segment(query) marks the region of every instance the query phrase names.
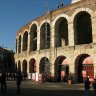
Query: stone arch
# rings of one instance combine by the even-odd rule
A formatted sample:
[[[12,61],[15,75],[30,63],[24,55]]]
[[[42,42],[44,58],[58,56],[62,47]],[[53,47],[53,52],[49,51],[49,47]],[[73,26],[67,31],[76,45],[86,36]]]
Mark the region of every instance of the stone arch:
[[[33,58],[31,58],[29,62],[29,73],[35,73],[36,71],[36,60]]]
[[[20,33],[18,36],[18,39],[21,34],[21,40],[23,36],[24,35]]]
[[[22,66],[22,70],[23,74],[27,74],[27,62],[24,58]]]
[[[51,64],[48,58],[46,57],[42,57],[39,64],[39,73],[43,75],[43,80],[44,78],[47,82],[49,79],[50,77],[51,79],[51,72],[50,68]]]
[[[21,53],[21,35],[19,35],[19,39],[18,46],[18,53]]]
[[[53,24],[54,27],[55,25],[57,20],[62,17],[67,19],[68,22],[69,20],[69,16],[65,14],[61,14],[57,16],[54,20],[52,24]]]
[[[30,51],[36,51],[37,49],[37,25],[34,23],[33,23],[30,29]]]
[[[38,22],[36,21],[34,21],[30,24],[29,29],[30,31],[32,26],[34,23],[38,28]]]
[[[61,55],[62,56],[58,56],[55,61],[55,68],[54,66],[55,70],[54,68],[55,72],[55,78],[56,78],[58,82],[63,81],[65,81],[65,77],[68,78],[69,72],[69,62],[67,58],[65,56]],[[62,77],[63,77],[63,78],[62,79]]]
[[[91,15],[92,18],[93,16],[93,11],[91,9],[87,8],[79,8],[78,10],[77,8],[73,14],[72,13],[71,20],[74,20],[74,18],[76,15],[77,14],[80,12],[84,11]]]
[[[75,73],[77,82],[81,82],[80,83],[84,81],[87,76],[89,76],[91,82],[94,78],[94,69],[93,60],[91,56],[87,54],[81,54],[78,56],[77,57],[75,60]]]
[[[46,23],[46,20],[44,20],[40,23],[40,29],[41,27],[44,23]],[[47,20],[47,24],[48,22],[50,25],[50,20]]]
[[[47,22],[45,22],[41,25],[40,30],[40,49],[43,50],[41,49],[46,49],[50,48],[50,41],[51,37],[50,30],[50,24]]]
[[[66,18],[62,17],[60,17],[60,19],[59,17],[55,23],[55,47],[68,46],[68,22]]]
[[[27,51],[28,41],[28,31],[25,31],[23,35],[23,51]]]
[[[19,59],[18,64],[17,71],[20,71],[21,73],[21,63]]]
[[[92,28],[91,15],[85,11],[79,11],[81,12],[77,12],[79,13],[75,15],[74,20],[74,39],[75,45],[83,44],[87,44],[92,43]]]

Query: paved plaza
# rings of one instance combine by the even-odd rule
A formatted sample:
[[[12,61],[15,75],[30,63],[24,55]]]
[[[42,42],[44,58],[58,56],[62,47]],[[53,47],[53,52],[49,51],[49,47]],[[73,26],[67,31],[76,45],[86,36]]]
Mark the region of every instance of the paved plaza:
[[[41,84],[43,83],[38,83],[30,81],[22,81],[21,88],[21,94],[18,96],[84,96],[84,85],[82,84],[75,84],[69,85],[66,83],[62,83],[64,82],[60,83],[45,83]],[[7,81],[7,91],[6,96],[17,96],[16,91],[17,91],[16,82],[14,81]],[[93,90],[91,87],[90,92],[91,95],[89,96],[93,96]],[[1,94],[1,93],[0,91],[0,96],[5,96]]]

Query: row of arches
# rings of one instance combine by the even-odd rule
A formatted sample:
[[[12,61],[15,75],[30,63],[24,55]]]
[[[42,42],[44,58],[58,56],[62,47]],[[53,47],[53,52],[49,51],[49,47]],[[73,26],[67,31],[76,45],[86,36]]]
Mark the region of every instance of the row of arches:
[[[54,38],[54,46],[57,47],[68,46],[69,44],[69,39],[73,37],[70,37],[69,26],[71,24],[67,23],[69,22],[66,17],[61,16],[61,17],[57,19],[55,23],[53,29],[54,27],[54,36],[52,36],[51,27],[50,23],[48,22],[44,22],[41,26],[38,32],[38,25],[34,23],[31,27],[29,32],[27,31],[24,32],[23,36],[21,35],[19,35],[18,43],[16,38],[16,52],[18,48],[18,53],[21,53],[21,51],[26,51],[28,48],[28,41],[30,44],[29,43],[30,47],[29,45],[29,51],[36,51],[37,49],[37,44],[38,46],[37,42],[41,43],[39,44],[40,48],[37,50],[47,49],[51,47],[51,39]],[[78,12],[75,16],[73,22],[72,20],[73,25],[74,33],[73,31],[74,39],[74,43],[75,45],[84,44],[88,44],[93,42],[92,37],[92,21],[91,14],[90,14],[86,11],[82,11]],[[40,40],[37,40],[39,32],[40,30]],[[29,35],[30,39],[29,41],[28,37]],[[46,32],[47,29],[47,34]]]
[[[62,76],[66,76],[68,79],[68,76],[70,72],[70,66],[74,66],[75,70],[74,68],[75,71],[73,72],[76,80],[78,81],[76,82],[82,82],[84,81],[86,76],[89,76],[91,81],[94,79],[94,69],[93,60],[91,56],[87,54],[82,54],[78,56],[77,56],[74,63],[76,64],[73,65],[69,65],[71,64],[69,59],[68,61],[68,58],[62,55],[57,57],[55,61],[54,62],[54,69],[51,68],[52,65],[49,59],[46,57],[41,58],[39,65],[39,74],[44,74],[45,77],[50,76],[51,79],[51,71],[54,70],[54,77],[57,81],[61,81],[62,80]],[[38,66],[35,59],[33,58],[29,61],[29,65],[26,60],[23,61],[22,66],[22,70],[23,73],[27,73],[29,70],[29,73],[35,73],[37,69],[37,65]],[[21,72],[21,63],[22,62],[18,61],[18,70],[20,70]],[[26,67],[30,66],[29,67],[29,68]]]

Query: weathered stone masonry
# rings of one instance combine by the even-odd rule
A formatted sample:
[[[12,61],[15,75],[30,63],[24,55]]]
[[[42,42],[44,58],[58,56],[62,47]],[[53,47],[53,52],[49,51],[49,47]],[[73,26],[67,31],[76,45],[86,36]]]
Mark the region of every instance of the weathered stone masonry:
[[[18,68],[23,72],[32,73],[36,72],[39,73],[43,73],[45,72],[47,76],[50,73],[53,77],[57,78],[57,76],[60,75],[58,78],[61,79],[61,77],[62,73],[59,72],[63,71],[67,76],[70,72],[75,75],[74,76],[74,80],[77,81],[83,81],[79,78],[84,77],[83,75],[82,77],[83,71],[88,73],[86,73],[87,77],[88,75],[95,77],[96,73],[96,25],[96,1],[94,0],[82,0],[78,2],[62,8],[52,11],[47,13],[47,24],[46,21],[46,15],[44,15],[33,20],[23,27],[17,32],[16,39],[16,45],[15,64],[16,62]],[[92,66],[90,67],[91,69],[87,72],[86,70],[88,69],[84,69],[86,64]],[[64,68],[58,67],[64,65],[65,65],[69,66]],[[45,35],[45,29],[46,31],[45,24],[47,27],[47,35]],[[48,60],[46,61],[47,63],[45,67],[44,63],[44,60]],[[47,47],[45,46],[46,40],[47,37]],[[91,72],[93,71],[94,73]]]

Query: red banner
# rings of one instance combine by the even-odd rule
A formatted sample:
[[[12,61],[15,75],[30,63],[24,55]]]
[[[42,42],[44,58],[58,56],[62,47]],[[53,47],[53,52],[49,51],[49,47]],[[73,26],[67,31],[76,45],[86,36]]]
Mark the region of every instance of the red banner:
[[[83,70],[82,72],[82,76],[85,77],[87,76],[86,71]]]

